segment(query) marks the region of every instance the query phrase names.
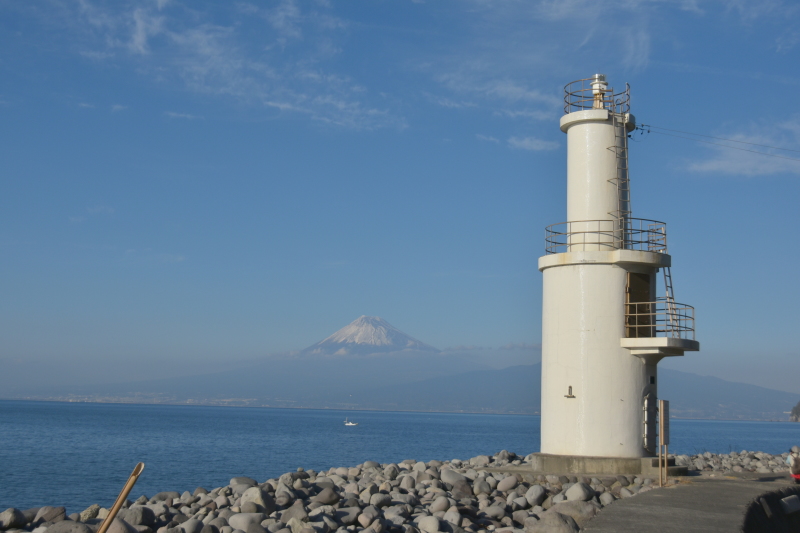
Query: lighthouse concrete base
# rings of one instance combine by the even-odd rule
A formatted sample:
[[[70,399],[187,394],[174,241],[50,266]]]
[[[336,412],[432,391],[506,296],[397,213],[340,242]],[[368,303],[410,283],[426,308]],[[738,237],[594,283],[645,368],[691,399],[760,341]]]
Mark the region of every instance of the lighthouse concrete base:
[[[627,474],[658,475],[658,457],[632,458],[598,457],[584,456],[561,455],[534,453],[531,460],[533,472],[540,473],[579,474]],[[675,466],[675,459],[670,459],[668,465],[668,476],[683,476],[688,475],[688,468],[684,466]]]

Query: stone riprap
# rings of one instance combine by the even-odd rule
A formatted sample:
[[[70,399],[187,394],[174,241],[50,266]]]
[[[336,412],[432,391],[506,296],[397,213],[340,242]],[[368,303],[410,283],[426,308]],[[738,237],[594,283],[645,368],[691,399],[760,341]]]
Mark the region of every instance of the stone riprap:
[[[695,455],[675,455],[676,465],[681,466],[687,466],[690,470],[703,471],[718,471],[722,473],[739,472],[765,473],[784,473],[789,471],[789,466],[786,461],[790,452],[774,455],[761,452],[752,452],[744,450],[740,452],[733,451],[728,454],[713,454],[709,452]],[[791,451],[795,453],[800,452],[799,446],[794,446]]]
[[[530,460],[502,450],[493,456],[484,455],[465,460],[417,462],[413,459],[385,465],[370,460],[355,467],[341,467],[319,472],[301,469],[261,483],[247,477],[234,477],[227,486],[210,490],[200,487],[191,492],[168,491],[126,502],[107,533],[478,533],[488,531],[575,532],[603,508],[620,498],[627,498],[655,488],[653,479],[633,475],[597,476],[540,475],[531,473],[505,473],[481,468],[524,467]],[[9,509],[0,514],[0,529],[12,533],[95,533],[109,512],[95,503],[82,512],[67,515],[64,507],[44,507],[25,510]],[[730,455],[676,456],[678,462],[688,461],[696,468],[722,468],[751,455],[762,463],[761,468],[783,468],[781,457],[743,451],[735,460]]]

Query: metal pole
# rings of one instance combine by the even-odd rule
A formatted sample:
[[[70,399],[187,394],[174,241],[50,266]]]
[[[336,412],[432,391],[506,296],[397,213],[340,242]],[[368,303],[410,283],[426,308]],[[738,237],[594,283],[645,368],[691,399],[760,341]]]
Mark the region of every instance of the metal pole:
[[[664,457],[663,456],[663,438],[664,434],[663,415],[663,400],[659,400],[659,405],[659,469],[659,486],[663,488],[663,478],[662,465]]]
[[[97,531],[97,533],[106,533],[107,530],[116,516],[119,510],[122,506],[144,468],[144,463],[139,462],[135,467],[108,514]]]

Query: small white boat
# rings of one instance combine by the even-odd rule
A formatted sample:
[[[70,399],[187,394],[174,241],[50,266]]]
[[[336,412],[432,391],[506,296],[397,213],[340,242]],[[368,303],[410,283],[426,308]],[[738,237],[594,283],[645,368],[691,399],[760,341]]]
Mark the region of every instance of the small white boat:
[[[348,418],[347,417],[343,424],[346,426],[356,426],[359,424],[348,420]]]

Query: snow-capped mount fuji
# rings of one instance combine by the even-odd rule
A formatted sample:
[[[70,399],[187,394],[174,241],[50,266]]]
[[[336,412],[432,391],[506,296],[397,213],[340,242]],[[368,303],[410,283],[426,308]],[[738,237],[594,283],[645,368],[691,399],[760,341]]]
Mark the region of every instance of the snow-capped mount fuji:
[[[420,341],[400,331],[386,321],[379,317],[362,316],[325,339],[301,351],[302,354],[337,355],[364,355],[405,351],[439,352],[439,350]]]

